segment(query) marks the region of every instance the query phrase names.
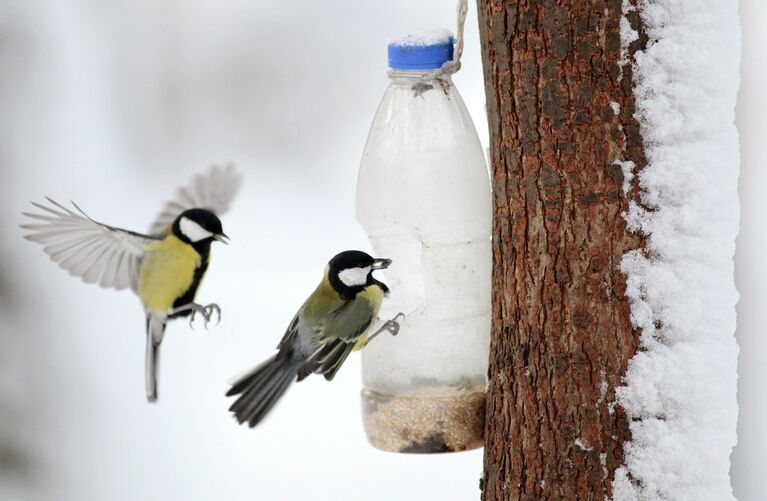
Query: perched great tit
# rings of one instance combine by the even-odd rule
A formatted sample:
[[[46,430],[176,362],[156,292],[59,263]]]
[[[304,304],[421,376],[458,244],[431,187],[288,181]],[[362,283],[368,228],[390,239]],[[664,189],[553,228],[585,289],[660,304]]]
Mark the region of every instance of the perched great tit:
[[[190,324],[198,312],[204,317],[206,326],[214,311],[220,316],[220,309],[217,304],[201,305],[194,302],[195,295],[209,264],[210,245],[214,241],[228,243],[218,216],[226,212],[240,185],[241,176],[232,166],[211,168],[207,173],[196,176],[190,185],[178,190],[176,199],[167,203],[146,235],[100,223],[90,218],[73,202],[76,212],[47,197],[50,206],[34,203],[43,213],[22,213],[38,222],[20,225],[30,231],[25,238],[43,245],[45,251],[59,266],[88,283],[96,283],[102,287],[120,290],[130,287],[138,296],[144,308],[146,319],[145,383],[147,401],[157,401],[157,383],[160,346],[168,319],[191,315]]]
[[[300,381],[313,373],[323,375],[326,380],[332,380],[351,351],[362,348],[378,333],[387,331],[395,335],[399,328],[397,317],[384,323],[382,328],[368,336],[368,331],[377,315],[383,299],[389,292],[388,286],[372,277],[373,271],[387,268],[391,263],[391,259],[375,259],[362,251],[344,251],[332,258],[326,267],[322,281],[297,312],[277,348],[278,352],[235,382],[226,396],[240,395],[230,408],[240,424],[247,422],[251,428],[256,426],[268,413],[294,380]]]

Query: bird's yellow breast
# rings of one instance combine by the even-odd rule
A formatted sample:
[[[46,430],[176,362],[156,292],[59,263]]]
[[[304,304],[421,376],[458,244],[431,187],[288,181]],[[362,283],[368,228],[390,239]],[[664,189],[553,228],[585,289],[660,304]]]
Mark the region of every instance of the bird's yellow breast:
[[[146,248],[139,275],[138,288],[139,297],[146,309],[162,315],[172,308],[174,302],[187,291],[193,282],[195,269],[201,265],[201,257],[193,247],[183,242],[171,233],[163,240],[149,244]]]
[[[384,290],[379,286],[374,284],[366,287],[363,291],[358,294],[360,296],[364,298],[371,306],[374,316],[378,315],[384,296]]]
[[[367,286],[361,293],[357,294],[362,297],[370,304],[372,312],[373,318],[377,317],[384,297],[384,291],[380,286],[376,285]],[[356,342],[353,348],[353,351],[357,351],[366,345],[369,332],[374,323],[375,322],[371,322],[371,325]]]

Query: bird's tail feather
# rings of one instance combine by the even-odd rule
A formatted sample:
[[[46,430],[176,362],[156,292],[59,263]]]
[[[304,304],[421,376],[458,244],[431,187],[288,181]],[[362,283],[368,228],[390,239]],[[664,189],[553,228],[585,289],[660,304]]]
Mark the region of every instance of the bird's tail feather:
[[[165,331],[165,322],[151,315],[147,315],[147,330],[145,365],[145,384],[147,401],[153,403],[157,401],[158,395],[157,389],[158,385],[159,357],[160,347]]]
[[[268,413],[287,390],[290,385],[295,379],[302,362],[295,360],[288,356],[277,354],[260,365],[234,383],[231,389],[227,392],[227,396],[240,395],[229,409],[234,415],[239,423],[247,422],[250,427],[256,426]]]

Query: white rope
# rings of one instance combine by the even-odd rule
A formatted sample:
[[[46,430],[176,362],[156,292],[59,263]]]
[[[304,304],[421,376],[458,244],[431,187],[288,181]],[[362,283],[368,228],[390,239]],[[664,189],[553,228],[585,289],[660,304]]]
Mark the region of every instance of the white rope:
[[[389,70],[388,74],[392,77],[405,76],[412,80],[416,81],[414,88],[418,85],[430,81],[436,80],[441,84],[444,90],[446,83],[444,78],[457,72],[461,67],[461,58],[464,46],[464,27],[468,11],[468,0],[458,0],[457,10],[457,27],[452,60],[445,63],[438,69],[434,70],[419,72],[411,70]]]
[[[457,8],[457,27],[455,44],[454,49],[454,55],[453,60],[447,63],[447,65],[453,65],[454,68],[451,73],[457,72],[461,66],[460,60],[462,56],[464,45],[464,27],[468,11],[468,0],[459,0]]]

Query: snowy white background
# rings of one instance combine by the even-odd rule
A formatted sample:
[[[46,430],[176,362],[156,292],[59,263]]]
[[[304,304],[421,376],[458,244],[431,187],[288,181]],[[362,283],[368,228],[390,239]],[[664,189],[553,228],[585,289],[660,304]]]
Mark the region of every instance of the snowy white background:
[[[319,278],[324,261],[338,249],[368,246],[353,216],[356,170],[371,118],[386,85],[384,40],[411,30],[454,25],[453,1],[325,2],[144,0],[100,2],[81,0],[7,0],[0,5],[0,187],[0,500],[207,499],[477,499],[481,451],[434,457],[392,455],[367,446],[358,414],[359,359],[352,358],[333,384],[310,380],[294,387],[264,426],[255,431],[236,426],[226,412],[225,381],[270,353],[294,311]],[[199,299],[217,301],[224,306],[224,321],[215,329],[191,332],[183,322],[171,327],[164,346],[159,405],[148,407],[143,398],[143,319],[135,297],[82,284],[57,269],[37,247],[20,239],[18,212],[43,195],[76,200],[97,219],[142,231],[177,185],[212,162],[233,161],[246,173],[246,183],[232,213],[223,220],[233,245],[217,248]],[[767,249],[764,229],[767,177],[763,171],[767,81],[764,58],[767,4],[754,0],[741,2],[744,58],[738,116],[742,144],[741,227],[736,260],[741,358],[739,445],[733,454],[735,494],[743,501],[759,500],[767,489],[767,439],[764,388],[767,347],[763,336],[767,293],[764,259]],[[463,69],[455,78],[484,141],[483,90],[475,10],[471,4]]]

